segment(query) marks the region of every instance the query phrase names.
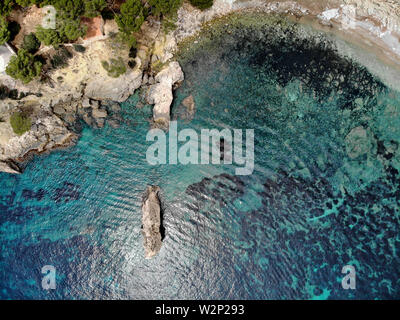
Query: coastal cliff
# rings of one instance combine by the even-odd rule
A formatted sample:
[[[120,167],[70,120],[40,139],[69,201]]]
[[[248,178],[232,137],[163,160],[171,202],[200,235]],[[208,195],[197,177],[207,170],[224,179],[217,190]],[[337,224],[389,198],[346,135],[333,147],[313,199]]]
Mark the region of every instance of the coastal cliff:
[[[33,81],[26,86],[4,74],[0,75],[0,83],[26,96],[19,99],[0,99],[0,171],[15,173],[21,172],[20,162],[26,160],[30,154],[40,153],[71,145],[79,137],[73,129],[73,123],[82,118],[88,125],[103,127],[108,114],[106,105],[110,102],[123,102],[139,88],[143,89],[147,103],[154,104],[153,122],[164,129],[168,126],[171,106],[173,101],[173,89],[185,79],[178,62],[174,61],[174,57],[180,45],[186,41],[191,41],[202,28],[215,19],[238,11],[253,10],[273,14],[283,14],[301,23],[307,23],[324,32],[333,33],[346,41],[356,44],[369,51],[369,55],[362,55],[358,51],[344,45],[339,48],[343,54],[357,60],[388,85],[400,90],[400,3],[392,0],[383,1],[367,0],[360,3],[355,0],[329,0],[317,1],[311,0],[289,1],[247,0],[215,0],[212,8],[202,11],[195,8],[185,1],[177,13],[176,30],[166,32],[159,21],[150,17],[142,26],[137,35],[137,54],[132,67],[118,77],[111,77],[101,63],[119,57],[126,63],[129,59],[129,49],[119,45],[113,39],[113,35],[119,30],[114,21],[107,21],[104,27],[104,36],[84,42],[85,52],[74,52],[67,66],[52,71],[45,82]],[[9,120],[13,114],[28,109],[32,126],[28,131],[20,135],[13,131]],[[50,51],[51,47],[44,47],[42,52]],[[111,119],[112,126],[117,126],[115,119]],[[72,45],[67,45],[67,49],[72,51]]]
[[[160,189],[158,186],[148,186],[143,200],[142,209],[142,231],[144,244],[145,254],[146,259],[152,258],[160,251],[162,243],[161,228],[161,205],[159,197],[159,193]]]

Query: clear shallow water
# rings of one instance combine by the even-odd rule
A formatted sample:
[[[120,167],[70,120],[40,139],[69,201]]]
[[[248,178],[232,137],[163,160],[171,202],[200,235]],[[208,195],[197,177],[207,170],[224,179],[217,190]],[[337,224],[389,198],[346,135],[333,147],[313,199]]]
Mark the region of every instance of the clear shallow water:
[[[145,152],[150,143],[145,142],[151,108],[136,109],[137,95],[123,105],[124,124],[118,129],[84,129],[77,145],[70,149],[35,158],[20,176],[0,174],[0,231],[1,251],[0,270],[1,298],[88,299],[161,299],[166,298],[265,299],[400,298],[400,232],[399,215],[400,189],[400,94],[390,90],[361,67],[342,59],[329,49],[326,39],[306,41],[297,37],[298,31],[289,26],[272,29],[268,26],[246,27],[240,24],[235,28],[231,26],[229,34],[214,31],[204,35],[204,41],[180,59],[187,80],[177,91],[172,117],[179,120],[179,128],[255,128],[255,172],[249,177],[234,176],[234,166],[196,166],[168,165],[151,167],[146,163]],[[151,260],[144,260],[141,232],[141,198],[147,184],[158,184],[163,190],[164,222],[166,234],[160,254]],[[365,128],[368,137],[358,143],[365,152],[354,160],[348,156],[351,130],[358,127]],[[41,290],[41,267],[50,264],[57,268],[57,290]],[[341,268],[347,264],[355,265],[357,274],[357,290],[343,290]],[[191,93],[196,102],[195,118],[189,121],[180,102]]]

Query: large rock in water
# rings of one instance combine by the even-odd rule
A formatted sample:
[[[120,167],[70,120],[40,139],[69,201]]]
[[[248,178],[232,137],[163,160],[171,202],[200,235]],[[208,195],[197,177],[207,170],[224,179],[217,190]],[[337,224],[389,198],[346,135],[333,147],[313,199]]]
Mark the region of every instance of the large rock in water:
[[[153,119],[155,123],[159,123],[164,125],[164,126],[168,127],[170,119],[170,107],[173,101],[173,86],[178,83],[182,82],[184,79],[184,75],[182,70],[178,62],[174,61],[168,64],[168,66],[158,73],[155,78],[156,83],[150,87],[147,97],[147,102],[150,104],[154,104],[153,115]]]
[[[142,209],[142,232],[144,239],[144,243],[145,255],[146,259],[152,258],[160,251],[162,243],[161,230],[161,206],[159,196],[160,187],[156,186],[148,186],[143,200]]]

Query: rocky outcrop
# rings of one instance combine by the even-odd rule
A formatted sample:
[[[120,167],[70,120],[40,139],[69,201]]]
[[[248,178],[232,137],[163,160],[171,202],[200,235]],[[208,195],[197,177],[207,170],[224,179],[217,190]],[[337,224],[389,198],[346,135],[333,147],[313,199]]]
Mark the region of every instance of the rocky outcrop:
[[[115,79],[107,77],[106,79],[101,77],[88,82],[85,89],[85,96],[92,99],[97,100],[109,100],[118,102],[122,102],[128,99],[134,92],[134,91],[140,87],[142,80],[142,73],[139,69],[120,76],[119,78]]]
[[[150,104],[154,104],[153,115],[153,119],[156,124],[167,127],[169,123],[170,119],[170,107],[172,103],[173,99],[173,86],[183,81],[184,79],[184,75],[182,70],[178,62],[174,61],[168,64],[168,66],[158,73],[155,77],[156,84],[150,86],[147,97],[147,102]]]
[[[0,123],[0,170],[9,173],[20,173],[22,169],[20,164],[24,162],[30,155],[43,153],[58,148],[69,147],[77,138],[76,134],[69,131],[62,120],[54,114],[49,111],[44,111],[40,108],[32,106],[30,117],[32,124],[31,129],[20,136],[14,133],[8,120]]]
[[[161,205],[159,197],[160,188],[157,186],[148,186],[143,200],[142,209],[142,231],[144,244],[145,254],[146,259],[152,258],[160,251],[162,243],[161,228]]]

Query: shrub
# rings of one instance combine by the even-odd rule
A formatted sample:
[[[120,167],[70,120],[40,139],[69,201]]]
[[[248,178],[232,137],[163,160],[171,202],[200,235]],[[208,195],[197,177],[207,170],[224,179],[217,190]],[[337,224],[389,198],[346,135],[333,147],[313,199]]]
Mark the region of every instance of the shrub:
[[[61,46],[56,52],[56,54],[52,57],[50,61],[52,68],[54,68],[54,69],[66,67],[68,65],[68,61],[71,57],[72,59],[72,54],[63,46]]]
[[[82,53],[86,51],[86,48],[83,46],[78,44],[74,44],[73,47],[76,52],[78,52]]]
[[[12,77],[21,81],[26,84],[33,80],[36,77],[40,75],[42,68],[42,63],[34,56],[24,49],[21,49],[16,56],[12,56],[8,65],[6,69],[6,73]]]
[[[28,35],[25,35],[23,41],[22,48],[26,50],[30,53],[36,53],[40,47],[40,42],[33,32]]]
[[[20,135],[21,135],[30,130],[31,126],[31,119],[27,115],[22,112],[16,112],[11,115],[10,119],[10,123],[13,130],[15,134]]]
[[[126,72],[126,67],[121,57],[117,58],[119,59],[110,59],[110,62],[104,61],[101,62],[101,63],[103,67],[107,72],[110,77],[117,78]]]
[[[192,5],[202,10],[209,8],[213,5],[213,0],[189,0]]]
[[[0,17],[0,45],[1,45],[9,41],[11,36],[11,34],[8,28],[8,23],[6,20],[6,19]]]
[[[137,41],[134,35],[131,33],[118,32],[118,33],[115,38],[116,42],[123,45],[128,47],[128,48],[132,47],[136,47],[137,43]]]

